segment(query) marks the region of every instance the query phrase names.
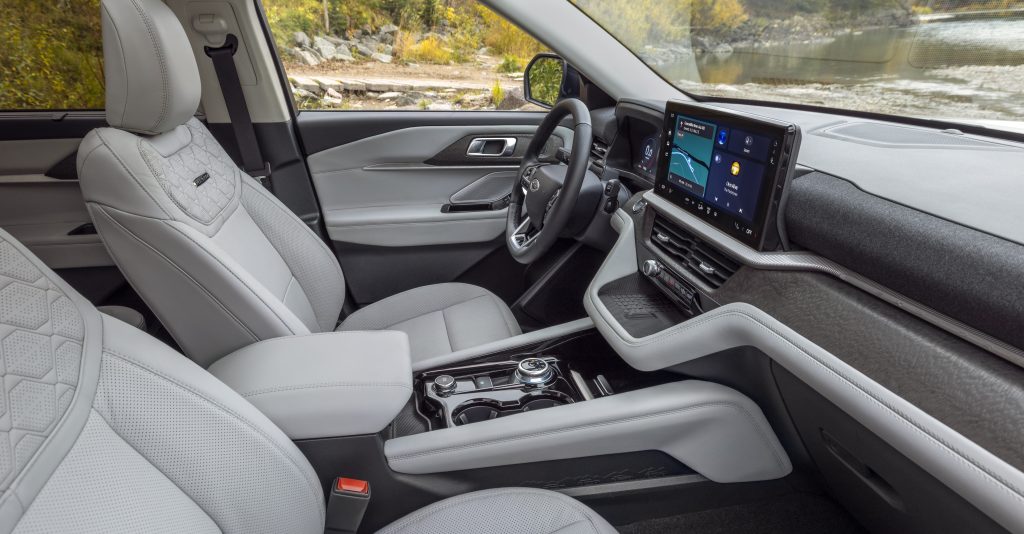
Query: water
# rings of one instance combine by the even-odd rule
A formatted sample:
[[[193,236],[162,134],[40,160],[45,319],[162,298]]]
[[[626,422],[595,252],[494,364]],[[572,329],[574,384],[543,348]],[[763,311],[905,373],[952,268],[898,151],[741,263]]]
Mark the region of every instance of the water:
[[[777,99],[797,101],[813,92],[822,105],[926,116],[975,116],[985,118],[1024,120],[1024,19],[995,19],[928,23],[909,28],[883,28],[849,32],[829,39],[754,47],[736,47],[731,55],[706,54],[657,68],[668,80],[680,80],[683,88],[706,87],[715,94],[742,89],[748,98],[757,98],[760,90]]]

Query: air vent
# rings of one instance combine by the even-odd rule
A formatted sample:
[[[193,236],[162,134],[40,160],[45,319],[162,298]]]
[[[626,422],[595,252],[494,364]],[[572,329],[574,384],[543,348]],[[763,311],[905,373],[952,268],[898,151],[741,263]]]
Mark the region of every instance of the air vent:
[[[653,247],[681,266],[698,279],[704,282],[711,288],[718,288],[733,274],[739,269],[740,265],[681,227],[657,215],[654,222],[650,241]]]
[[[591,164],[596,167],[601,171],[605,169],[608,150],[608,145],[595,137],[591,151]]]

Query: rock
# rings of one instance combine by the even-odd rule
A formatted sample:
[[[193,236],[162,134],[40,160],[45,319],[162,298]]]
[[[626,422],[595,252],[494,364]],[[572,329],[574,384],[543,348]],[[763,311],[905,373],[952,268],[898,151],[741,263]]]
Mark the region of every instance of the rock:
[[[367,86],[364,82],[356,81],[343,81],[343,90],[347,92],[358,92],[362,93],[367,91]]]
[[[299,89],[304,90],[313,94],[320,94],[323,90],[318,83],[311,79],[303,77],[288,77],[293,86]]]
[[[515,87],[504,91],[504,96],[501,102],[497,104],[496,109],[501,110],[516,110],[527,103],[522,88]]]
[[[394,100],[404,95],[403,94],[395,91],[390,91],[381,94],[377,96],[378,99],[383,100]]]
[[[375,53],[370,57],[378,62],[385,63],[391,63],[392,59],[391,55],[380,53]]]
[[[734,52],[733,47],[726,43],[720,43],[714,47],[711,51],[714,55],[719,56],[729,56]]]
[[[390,34],[392,35],[398,32],[399,28],[393,24],[386,24],[380,28],[379,33],[382,34]]]
[[[408,94],[403,94],[396,98],[396,104],[399,106],[410,106],[418,104],[418,99],[413,97]]]
[[[393,55],[393,46],[386,44],[382,44],[379,48],[380,53],[387,55]]]
[[[378,82],[366,82],[366,90],[373,92],[381,92],[381,93],[393,91],[392,84],[388,83]]]
[[[348,62],[353,61],[356,59],[352,55],[349,47],[345,46],[337,46],[335,54],[330,58],[335,60]]]
[[[332,44],[336,46],[342,46],[346,41],[338,36],[327,35],[322,37]]]
[[[428,105],[427,109],[433,111],[449,111],[453,110],[452,104],[448,102],[434,102]]]
[[[296,45],[301,48],[310,47],[311,43],[309,36],[305,33],[301,31],[293,33],[293,40]]]
[[[338,106],[342,105],[343,99],[326,96],[321,99],[321,103],[325,105],[332,106]]]
[[[332,78],[320,77],[316,77],[312,79],[325,91],[341,91],[343,88],[343,83],[339,80]]]
[[[329,41],[317,35],[313,40],[312,48],[322,57],[326,59],[333,59],[333,58],[337,52],[337,47]]]
[[[326,88],[324,96],[326,98],[332,98],[336,99],[340,101],[343,99],[343,95],[335,89],[331,88]]]
[[[304,89],[298,88],[293,88],[292,92],[294,97],[301,100],[308,99],[315,99],[316,95]]]
[[[394,44],[395,40],[395,34],[381,34],[377,36],[379,41],[382,45],[390,45]]]
[[[706,52],[711,49],[710,42],[705,38],[700,36],[696,36],[692,38],[692,48],[695,52],[700,53]]]
[[[360,55],[367,58],[371,57],[374,53],[374,51],[368,47],[363,43],[356,43],[355,46],[356,52]]]
[[[483,104],[487,102],[491,99],[491,95],[488,93],[479,93],[481,94],[469,95],[465,95],[461,100],[465,103],[475,105],[479,105]]]
[[[489,56],[490,54],[490,50],[488,47],[484,46],[479,49],[476,53],[477,55],[484,56]]]
[[[287,52],[301,63],[310,66],[317,66],[321,61],[317,55],[308,50],[293,48],[287,48]]]

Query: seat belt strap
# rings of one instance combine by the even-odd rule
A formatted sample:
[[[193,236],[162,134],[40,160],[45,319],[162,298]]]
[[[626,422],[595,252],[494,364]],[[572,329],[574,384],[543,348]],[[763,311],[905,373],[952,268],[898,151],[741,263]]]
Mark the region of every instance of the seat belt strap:
[[[272,189],[270,164],[263,158],[256,136],[254,128],[234,60],[238,45],[237,37],[233,34],[228,34],[222,47],[204,47],[205,52],[212,60],[227,109],[242,162],[242,167],[249,175],[258,180],[268,189]]]

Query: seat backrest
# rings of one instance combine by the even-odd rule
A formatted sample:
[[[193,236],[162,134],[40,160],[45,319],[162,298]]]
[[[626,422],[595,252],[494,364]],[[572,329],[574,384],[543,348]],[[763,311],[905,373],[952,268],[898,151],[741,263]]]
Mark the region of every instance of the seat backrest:
[[[322,487],[309,463],[291,441],[259,411],[200,367],[139,330],[99,312],[6,233],[0,230],[0,370],[3,382],[0,422],[0,532],[323,532],[324,506]]]
[[[204,367],[225,354],[256,341],[282,336],[334,330],[345,298],[344,280],[335,254],[300,219],[257,182],[239,169],[203,124],[194,117],[201,94],[198,70],[189,40],[175,15],[160,0],[104,0],[101,4],[107,96],[106,115],[111,128],[96,129],[83,139],[78,155],[78,172],[85,199],[96,228],[115,262],[186,353]]]

